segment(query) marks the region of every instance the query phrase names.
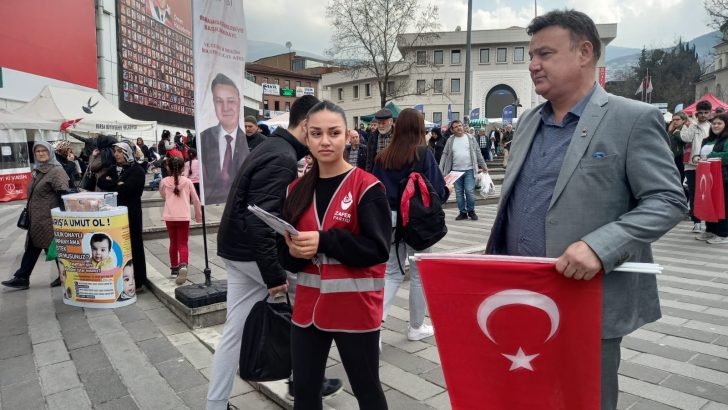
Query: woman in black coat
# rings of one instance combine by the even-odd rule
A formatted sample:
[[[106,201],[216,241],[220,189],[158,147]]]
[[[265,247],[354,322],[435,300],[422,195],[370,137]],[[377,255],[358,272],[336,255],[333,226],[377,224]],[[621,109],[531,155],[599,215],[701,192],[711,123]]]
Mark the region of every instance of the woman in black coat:
[[[428,146],[434,154],[436,162],[439,164],[446,142],[446,138],[442,136],[442,131],[436,127],[431,130],[431,137],[428,142]]]
[[[141,199],[145,182],[145,173],[142,167],[135,161],[133,145],[125,141],[114,144],[114,156],[116,163],[105,169],[99,177],[97,183],[101,190],[118,193],[117,202],[119,206],[127,206],[128,214],[132,255],[135,281],[137,292],[142,290],[142,286],[147,283],[146,265],[142,233],[142,208]]]

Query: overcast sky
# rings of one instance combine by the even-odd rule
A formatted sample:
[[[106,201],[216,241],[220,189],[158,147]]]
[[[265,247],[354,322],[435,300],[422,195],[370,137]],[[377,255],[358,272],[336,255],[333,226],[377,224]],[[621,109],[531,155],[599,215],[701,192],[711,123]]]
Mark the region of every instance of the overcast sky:
[[[539,14],[557,8],[576,8],[587,13],[598,23],[618,23],[618,35],[613,45],[640,48],[645,45],[649,48],[674,44],[678,37],[688,40],[711,31],[708,18],[701,1],[697,0],[538,0]],[[268,0],[264,1],[244,0],[249,39],[283,44],[291,40],[294,49],[323,54],[330,44],[331,28],[325,17],[326,0]],[[473,29],[491,29],[504,28],[516,25],[525,27],[534,15],[534,0],[473,0]],[[465,31],[466,26],[467,0],[429,0],[440,7],[441,31],[450,31],[460,24]]]

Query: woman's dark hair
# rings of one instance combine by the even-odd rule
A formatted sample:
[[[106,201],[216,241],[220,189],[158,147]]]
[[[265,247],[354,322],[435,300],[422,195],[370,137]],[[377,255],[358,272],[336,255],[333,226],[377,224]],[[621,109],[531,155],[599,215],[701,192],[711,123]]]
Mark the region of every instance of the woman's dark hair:
[[[703,146],[704,145],[709,142],[716,142],[714,148],[713,146],[713,151],[718,152],[724,152],[726,148],[726,141],[728,138],[728,113],[724,113],[716,116],[711,120],[711,122],[717,119],[723,121],[725,126],[722,132],[717,136],[713,131],[711,126],[708,136],[703,142]]]
[[[310,205],[313,199],[315,185],[319,178],[319,167],[316,158],[312,156],[312,168],[298,180],[296,184],[290,191],[285,201],[283,209],[283,218],[290,223],[295,225],[305,211]],[[323,111],[329,111],[340,115],[346,130],[346,115],[343,109],[330,101],[324,100],[314,105],[308,112],[306,119],[310,119],[313,115]]]
[[[400,170],[419,160],[417,153],[417,147],[425,144],[424,116],[418,111],[411,108],[406,108],[400,112],[397,121],[397,125],[394,129],[390,144],[376,156],[375,161],[383,170]]]
[[[571,42],[572,49],[576,47],[579,41],[586,40],[590,42],[593,46],[594,62],[598,61],[601,55],[601,43],[598,31],[595,24],[591,18],[585,13],[573,10],[554,10],[533,19],[527,28],[527,34],[532,36],[543,29],[553,26],[558,26],[570,32]]]
[[[433,134],[437,136],[437,139],[442,138],[442,132],[440,128],[438,127],[433,127],[431,131]]]
[[[197,154],[195,149],[190,148],[188,151],[188,160],[190,161],[194,159],[197,159]]]

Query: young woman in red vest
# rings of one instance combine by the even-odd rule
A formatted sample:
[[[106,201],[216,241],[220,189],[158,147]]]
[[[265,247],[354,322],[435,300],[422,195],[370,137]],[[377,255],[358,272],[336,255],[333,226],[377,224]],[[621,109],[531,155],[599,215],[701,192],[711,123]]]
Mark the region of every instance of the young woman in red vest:
[[[307,143],[314,160],[310,171],[291,185],[282,215],[300,231],[295,237],[285,237],[288,251],[284,258],[284,267],[298,274],[293,318],[292,343],[295,409],[322,409],[321,384],[331,344],[335,341],[352,388],[361,409],[387,409],[378,373],[379,357],[378,341],[383,309],[385,263],[388,259],[391,224],[389,205],[382,185],[374,176],[349,164],[344,157],[347,130],[344,110],[325,100],[309,110],[307,121]]]

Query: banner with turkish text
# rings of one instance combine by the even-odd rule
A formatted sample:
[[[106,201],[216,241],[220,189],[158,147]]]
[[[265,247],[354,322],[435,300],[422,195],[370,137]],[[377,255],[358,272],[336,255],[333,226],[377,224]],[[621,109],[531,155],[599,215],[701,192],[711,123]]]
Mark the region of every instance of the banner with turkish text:
[[[249,151],[243,123],[243,91],[245,79],[245,60],[247,47],[245,19],[242,0],[193,0],[192,4],[195,105],[195,127],[199,132],[196,142],[197,151],[201,169],[200,176],[201,198],[205,205],[224,203],[236,175]]]
[[[601,274],[588,282],[565,278],[555,270],[553,263],[545,263],[532,258],[509,258],[501,261],[491,256],[473,255],[421,254],[416,256],[438,347],[451,404],[453,409],[528,410],[598,410],[600,405],[601,315],[602,305]]]
[[[22,199],[26,199],[27,197],[28,186],[31,180],[31,172],[11,173],[4,173],[0,171],[0,186],[3,186],[0,190],[0,202],[7,202]]]

